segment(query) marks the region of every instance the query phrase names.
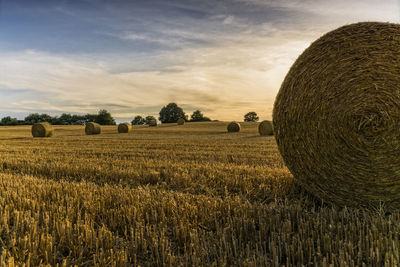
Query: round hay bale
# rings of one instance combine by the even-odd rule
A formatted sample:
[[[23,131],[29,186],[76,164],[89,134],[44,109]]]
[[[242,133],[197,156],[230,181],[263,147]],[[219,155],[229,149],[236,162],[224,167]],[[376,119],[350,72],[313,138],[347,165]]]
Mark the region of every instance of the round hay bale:
[[[130,133],[132,130],[132,125],[130,123],[126,122],[124,123],[122,123],[118,125],[118,132],[121,133]]]
[[[41,123],[37,123],[33,124],[31,130],[33,138],[34,137],[49,137],[53,136],[54,132],[54,128],[53,127],[50,123],[46,122],[39,122]]]
[[[389,209],[400,208],[400,51],[400,24],[366,22],[343,26],[326,34],[311,44],[295,62],[286,76],[275,101],[273,113],[274,132],[278,147],[287,166],[297,180],[305,189],[321,199],[342,206],[363,206],[376,207],[383,203]]]
[[[185,124],[185,120],[183,118],[179,118],[177,122],[178,125],[184,125]]]
[[[232,122],[228,124],[227,129],[228,132],[239,132],[241,128],[239,123],[235,122]]]
[[[273,135],[273,126],[271,121],[265,120],[259,124],[258,130],[260,135],[263,136],[268,136]]]
[[[157,125],[157,121],[156,120],[153,120],[149,121],[148,125],[152,127],[158,126]]]
[[[101,132],[101,127],[98,123],[92,122],[88,122],[85,127],[85,131],[86,135],[93,135],[100,134]]]

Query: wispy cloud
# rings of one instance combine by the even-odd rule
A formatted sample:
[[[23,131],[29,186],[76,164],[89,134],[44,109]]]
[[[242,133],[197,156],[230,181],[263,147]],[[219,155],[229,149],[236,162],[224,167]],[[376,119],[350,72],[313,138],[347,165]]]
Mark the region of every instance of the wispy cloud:
[[[343,24],[366,20],[399,21],[398,3],[394,0],[384,1],[331,1],[247,0],[201,1],[196,0],[144,1],[129,1],[117,0],[118,4],[100,0],[86,0],[77,5],[66,4],[53,6],[50,13],[43,5],[40,14],[48,17],[32,28],[25,25],[29,20],[23,22],[10,20],[9,28],[4,29],[0,44],[0,90],[0,115],[35,112],[47,112],[53,114],[64,112],[94,113],[101,108],[109,109],[116,117],[123,119],[137,115],[156,115],[162,106],[172,101],[184,106],[188,113],[199,108],[212,118],[223,120],[240,120],[246,112],[254,110],[263,118],[271,118],[272,107],[275,96],[286,73],[299,54],[314,40],[324,33]],[[22,34],[15,33],[3,34],[11,29],[31,29],[36,39],[44,38],[46,42],[32,41]],[[62,16],[56,19],[47,14],[58,11]],[[45,28],[48,23],[56,23],[55,27]],[[56,39],[53,35],[55,30],[60,31]],[[13,13],[18,14],[18,8],[13,8]],[[32,4],[22,8],[28,11]]]

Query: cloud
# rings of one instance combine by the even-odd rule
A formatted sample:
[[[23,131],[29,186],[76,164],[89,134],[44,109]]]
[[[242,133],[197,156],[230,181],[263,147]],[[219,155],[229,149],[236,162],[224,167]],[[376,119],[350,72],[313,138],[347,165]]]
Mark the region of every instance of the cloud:
[[[93,53],[84,50],[61,52],[50,49],[0,50],[0,89],[0,113],[33,112],[45,112],[56,115],[62,112],[83,113],[93,113],[104,107],[119,119],[129,119],[136,115],[156,115],[162,106],[170,102],[176,102],[184,107],[187,114],[198,108],[210,118],[224,120],[241,120],[247,111],[256,111],[262,119],[271,119],[274,99],[282,81],[293,62],[310,43],[324,33],[343,24],[363,20],[387,20],[394,21],[398,19],[397,3],[390,1],[380,4],[373,0],[347,2],[340,0],[333,2],[319,0],[294,1],[234,0],[218,2],[215,7],[207,1],[163,1],[160,5],[151,6],[158,1],[152,0],[146,4],[122,8],[100,1],[88,1],[93,5],[103,3],[98,12],[89,14],[63,6],[63,14],[84,18],[91,23],[108,26],[96,28],[97,33],[108,41],[113,40],[116,45],[104,50],[95,48],[97,42],[106,42],[102,39],[96,39],[87,46],[93,45]]]
[[[0,82],[0,87],[15,88],[25,88],[36,91],[42,100],[31,101],[27,99],[17,100],[3,107],[3,111],[14,111],[23,110],[28,112],[47,111],[51,113],[64,112],[78,112],[82,113],[95,112],[101,108],[108,108],[117,117],[126,117],[130,113],[132,117],[136,113],[156,115],[162,106],[172,101],[205,111],[208,116],[222,120],[241,119],[242,115],[249,110],[257,110],[263,117],[269,117],[274,97],[287,68],[291,65],[298,53],[307,45],[306,41],[290,41],[283,45],[278,41],[268,41],[269,39],[286,38],[285,34],[275,32],[270,28],[271,37],[251,37],[243,39],[238,36],[224,37],[220,43],[210,47],[190,47],[177,51],[153,55],[152,60],[159,63],[161,67],[147,70],[116,72],[109,68],[109,62],[113,62],[115,58],[97,57],[103,60],[97,61],[89,57],[58,55],[29,50],[22,53],[0,53],[1,59],[0,68],[7,69],[5,77]]]

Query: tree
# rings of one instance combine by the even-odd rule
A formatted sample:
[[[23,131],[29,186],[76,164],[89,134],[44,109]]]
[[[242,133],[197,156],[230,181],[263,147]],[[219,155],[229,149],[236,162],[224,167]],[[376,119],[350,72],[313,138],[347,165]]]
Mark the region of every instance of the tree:
[[[51,122],[53,118],[49,115],[48,114],[44,114],[32,113],[33,114],[29,114],[24,120],[26,124],[32,124],[40,122]]]
[[[5,116],[7,117],[2,118],[0,122],[0,125],[18,125],[19,123],[17,119],[16,118],[12,118],[9,116]]]
[[[71,120],[73,125],[83,125],[87,123],[88,121],[85,115],[72,115],[72,116]]]
[[[180,107],[175,103],[169,103],[168,105],[163,107],[159,113],[160,116],[159,119],[162,123],[176,123],[179,118],[183,118],[183,119],[187,120],[187,116],[181,107]]]
[[[151,115],[147,116],[146,116],[145,120],[145,124],[149,124],[151,120],[152,121],[155,120],[156,122],[156,118],[153,116],[149,116]]]
[[[98,114],[95,119],[94,122],[99,123],[101,125],[114,125],[116,124],[114,119],[111,115],[107,110],[103,109],[98,112]]]
[[[138,115],[139,116],[135,116],[133,120],[131,122],[132,125],[142,125],[146,123],[145,117],[144,119],[142,116]]]
[[[248,113],[244,115],[244,121],[247,122],[256,122],[260,119],[259,118],[256,112],[248,112]]]
[[[70,114],[63,113],[58,119],[59,123],[63,125],[72,125],[73,123],[72,119],[72,115]]]
[[[200,110],[196,110],[196,112],[195,110],[191,116],[191,121],[195,122],[202,121],[211,121],[211,119],[207,117],[204,116]]]

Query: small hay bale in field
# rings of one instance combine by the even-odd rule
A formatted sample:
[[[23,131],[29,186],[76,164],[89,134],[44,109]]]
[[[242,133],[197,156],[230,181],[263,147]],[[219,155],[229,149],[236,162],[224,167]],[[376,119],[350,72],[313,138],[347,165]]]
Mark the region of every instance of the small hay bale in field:
[[[148,125],[152,127],[158,126],[157,125],[157,121],[156,120],[152,120],[148,122]]]
[[[400,24],[366,22],[343,26],[326,34],[310,45],[296,61],[291,68],[282,84],[274,104],[273,119],[275,137],[281,154],[287,166],[297,180],[305,189],[324,201],[343,206],[358,206],[377,207],[382,204],[389,209],[400,209],[400,36]]]
[[[260,135],[262,136],[273,135],[273,126],[271,121],[265,120],[259,124],[258,130]]]
[[[241,128],[239,123],[235,122],[232,122],[228,124],[227,129],[228,132],[239,132]]]
[[[54,128],[53,127],[50,123],[46,122],[39,122],[41,123],[36,123],[32,125],[32,130],[31,128],[32,136],[35,137],[49,137],[53,136],[54,132]]]
[[[178,125],[184,125],[185,124],[185,120],[183,118],[179,118],[177,122]]]
[[[132,130],[132,125],[130,123],[126,122],[124,123],[122,123],[118,125],[118,132],[121,133],[130,133]]]
[[[100,134],[101,132],[101,127],[98,123],[92,122],[88,122],[85,127],[85,131],[86,135],[93,135]]]

